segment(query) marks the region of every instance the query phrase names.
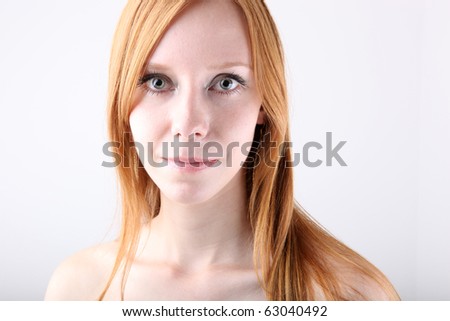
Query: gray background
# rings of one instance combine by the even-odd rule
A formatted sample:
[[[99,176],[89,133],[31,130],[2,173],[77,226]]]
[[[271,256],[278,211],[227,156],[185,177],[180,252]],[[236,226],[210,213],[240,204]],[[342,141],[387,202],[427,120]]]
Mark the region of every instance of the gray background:
[[[450,204],[450,153],[448,148],[450,139],[450,26],[448,1],[402,0],[281,1],[269,0],[268,4],[279,27],[286,51],[292,118],[292,134],[295,151],[301,153],[304,143],[315,141],[325,145],[325,132],[333,132],[333,142],[347,141],[340,153],[348,167],[321,165],[313,169],[301,163],[295,170],[297,200],[328,230],[373,262],[388,276],[404,300],[450,300]],[[0,169],[0,300],[41,300],[52,272],[61,260],[83,248],[112,239],[118,230],[118,201],[114,170],[102,167],[102,146],[106,142],[105,109],[108,59],[114,28],[125,1],[49,1],[24,1],[2,0],[0,4],[0,144],[1,148]],[[323,150],[309,154],[311,159],[324,158]]]

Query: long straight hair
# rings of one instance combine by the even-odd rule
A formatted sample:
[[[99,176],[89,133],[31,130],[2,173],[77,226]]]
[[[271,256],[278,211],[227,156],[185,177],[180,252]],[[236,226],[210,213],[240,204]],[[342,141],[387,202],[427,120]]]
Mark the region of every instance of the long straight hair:
[[[262,107],[265,113],[265,124],[259,128],[261,132],[255,139],[262,139],[251,166],[247,166],[248,219],[253,232],[254,244],[254,265],[262,268],[258,277],[268,300],[315,300],[319,292],[326,300],[343,300],[352,299],[358,290],[345,285],[338,276],[335,263],[341,263],[380,285],[392,300],[398,298],[396,292],[381,272],[366,260],[333,237],[311,218],[294,200],[292,159],[289,147],[288,105],[283,52],[277,28],[263,0],[233,0],[241,9],[247,21],[254,75],[262,101]],[[122,223],[116,260],[109,279],[99,299],[103,299],[117,274],[122,270],[121,289],[121,298],[124,299],[126,280],[135,255],[143,222],[149,222],[158,214],[160,207],[160,192],[141,164],[131,139],[123,139],[131,133],[129,118],[133,105],[133,95],[146,63],[171,22],[189,4],[189,0],[129,0],[124,9],[116,30],[110,60],[107,116],[109,136],[112,142],[119,142],[116,152],[121,156],[116,165],[122,201]],[[268,134],[279,149],[268,148],[269,140],[264,139]]]

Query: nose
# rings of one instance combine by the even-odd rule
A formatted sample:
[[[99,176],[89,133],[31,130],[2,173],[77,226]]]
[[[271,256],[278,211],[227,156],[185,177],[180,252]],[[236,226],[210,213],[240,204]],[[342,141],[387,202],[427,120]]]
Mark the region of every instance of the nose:
[[[204,138],[207,134],[209,130],[210,120],[210,109],[206,98],[202,97],[201,93],[196,93],[194,89],[190,89],[180,93],[176,102],[176,106],[172,110],[172,135],[187,139],[193,134],[195,139]]]

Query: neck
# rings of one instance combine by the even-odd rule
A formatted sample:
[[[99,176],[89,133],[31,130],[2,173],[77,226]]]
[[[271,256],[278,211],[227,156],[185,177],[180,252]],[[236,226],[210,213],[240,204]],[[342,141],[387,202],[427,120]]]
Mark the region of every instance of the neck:
[[[238,265],[247,267],[252,264],[252,235],[247,216],[247,204],[244,177],[240,172],[219,194],[206,202],[199,204],[180,204],[171,201],[161,194],[161,208],[159,214],[152,222],[148,232],[147,242],[149,245],[145,251],[149,253],[152,260],[177,266],[185,270],[202,270],[221,265]]]

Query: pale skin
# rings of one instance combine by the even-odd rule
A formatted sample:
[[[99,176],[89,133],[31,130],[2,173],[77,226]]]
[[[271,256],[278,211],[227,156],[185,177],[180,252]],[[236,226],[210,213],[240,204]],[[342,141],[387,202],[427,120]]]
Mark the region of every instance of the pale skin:
[[[244,175],[241,163],[248,156],[238,148],[227,154],[226,147],[233,142],[244,143],[252,140],[256,124],[264,124],[265,116],[261,108],[261,97],[257,90],[253,73],[246,22],[239,8],[230,1],[197,1],[192,4],[171,24],[147,64],[146,73],[151,75],[136,89],[130,121],[134,139],[146,146],[146,142],[153,142],[152,156],[156,162],[168,157],[170,167],[153,168],[146,160],[141,158],[148,174],[161,191],[161,209],[159,215],[142,229],[137,254],[129,275],[124,294],[125,300],[265,300],[265,295],[257,277],[253,261],[252,234],[246,216],[246,197]],[[97,300],[109,277],[117,253],[118,242],[110,242],[79,252],[62,263],[54,273],[47,289],[46,300]],[[173,160],[174,154],[163,155],[161,147],[163,142],[174,142],[174,137],[187,142],[190,135],[202,146],[213,140],[223,146],[224,156],[214,158],[221,161],[221,166],[195,169],[189,166],[183,167]],[[343,281],[359,288],[373,300],[384,299],[384,293],[376,286],[359,278],[353,271],[343,269]],[[121,273],[118,272],[104,300],[120,300],[120,287]],[[192,156],[180,149],[180,161],[187,163]],[[200,164],[203,160],[203,154],[196,148],[194,158]],[[318,290],[317,299],[324,299]]]
[[[173,142],[176,135],[183,143],[192,134],[201,145],[213,141],[223,146],[224,154],[220,159],[222,165],[193,172],[189,166],[184,168],[170,161],[174,156],[169,153],[169,166],[155,169],[145,160],[145,169],[161,190],[161,211],[150,225],[143,228],[136,260],[128,278],[125,294],[126,300],[264,300],[264,294],[259,284],[252,261],[252,236],[246,217],[246,198],[244,178],[241,162],[247,157],[237,148],[227,155],[226,146],[232,142],[244,143],[252,140],[256,124],[264,122],[260,99],[253,76],[248,36],[244,17],[235,5],[227,1],[206,1],[192,4],[172,24],[148,62],[147,72],[159,75],[136,90],[134,109],[129,117],[134,140],[144,143],[152,141],[154,146],[153,157],[156,162],[163,158],[161,150],[162,142]],[[70,258],[59,267],[52,278],[45,299],[81,300],[97,298],[109,275],[117,247],[115,242],[88,249]],[[109,300],[120,300],[119,276],[104,299]],[[180,149],[180,159],[186,161],[187,150]],[[202,158],[202,154],[196,148],[194,158]],[[240,75],[237,80],[229,75]]]

